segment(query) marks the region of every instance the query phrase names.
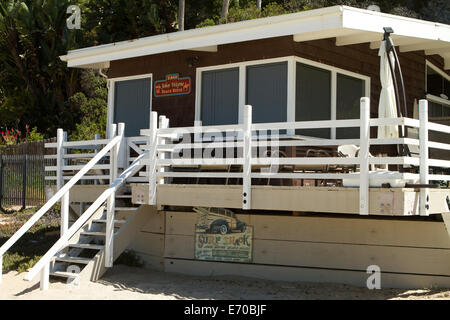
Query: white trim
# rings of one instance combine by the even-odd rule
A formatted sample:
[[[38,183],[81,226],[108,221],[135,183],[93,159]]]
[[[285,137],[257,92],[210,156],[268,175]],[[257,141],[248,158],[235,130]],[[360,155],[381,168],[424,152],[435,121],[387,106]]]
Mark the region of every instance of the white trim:
[[[165,34],[82,49],[69,51],[67,55],[61,57],[62,61],[67,61],[69,67],[78,67],[117,60],[181,50],[185,50],[276,37],[297,35],[296,40],[300,38],[306,41],[311,39],[339,37],[352,32],[361,36],[356,39],[357,43],[367,42],[383,34],[383,27],[390,26],[395,30],[395,35],[399,37],[411,38],[411,41],[423,41],[423,49],[427,49],[430,44],[450,42],[450,25],[426,21],[344,6],[331,7],[304,11],[296,13],[238,22]],[[367,35],[379,35],[372,38]]]
[[[239,124],[243,124],[244,107],[246,103],[246,71],[248,66],[260,65],[283,62],[287,62],[288,68],[287,91],[287,122],[295,121],[296,101],[296,62],[330,71],[332,80],[331,87],[331,120],[336,120],[337,108],[337,74],[346,75],[364,81],[364,86],[365,92],[363,96],[370,97],[371,81],[371,77],[318,62],[311,60],[295,56],[287,56],[277,58],[253,60],[235,63],[217,65],[197,68],[196,71],[195,121],[201,121],[201,86],[202,72],[235,68],[239,68]],[[336,136],[336,129],[331,129],[331,137]]]
[[[106,132],[108,135],[110,127],[113,123],[114,119],[114,115],[115,93],[115,84],[118,82],[151,78],[150,85],[150,104],[149,117],[152,110],[153,90],[153,85],[154,81],[152,72],[147,74],[145,74],[130,76],[122,77],[108,78],[108,100],[107,121]]]
[[[450,100],[442,99],[444,98],[439,97],[429,94],[427,94],[426,97],[426,99],[432,102],[433,102],[444,105],[450,107]]]
[[[337,71],[333,70],[332,72],[331,70],[331,112],[330,114],[331,120],[336,120],[337,116]],[[337,133],[337,131],[335,127],[331,127],[330,138],[332,139],[336,139]]]

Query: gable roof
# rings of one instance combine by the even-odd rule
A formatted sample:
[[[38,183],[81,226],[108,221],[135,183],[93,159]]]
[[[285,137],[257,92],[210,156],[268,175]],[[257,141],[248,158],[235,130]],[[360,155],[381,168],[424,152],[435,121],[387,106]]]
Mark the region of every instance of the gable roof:
[[[69,67],[88,68],[108,68],[111,61],[181,50],[216,51],[218,45],[275,37],[292,35],[294,41],[300,42],[335,37],[337,46],[342,46],[360,43],[369,43],[372,49],[379,48],[383,35],[383,27],[392,27],[394,31],[392,37],[395,45],[400,47],[400,52],[424,50],[426,55],[439,54],[445,59],[445,69],[450,69],[450,25],[426,21],[345,6],[335,6],[289,14],[201,28],[159,35],[69,51],[67,55],[59,57],[67,62]]]

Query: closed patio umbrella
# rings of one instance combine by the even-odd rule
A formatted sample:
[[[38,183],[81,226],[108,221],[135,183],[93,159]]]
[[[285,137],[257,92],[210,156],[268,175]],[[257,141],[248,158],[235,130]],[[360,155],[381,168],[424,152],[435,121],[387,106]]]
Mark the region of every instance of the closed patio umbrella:
[[[380,60],[380,78],[382,86],[379,103],[378,114],[378,118],[396,118],[398,114],[397,111],[397,107],[394,84],[389,64],[388,57],[391,61],[393,68],[395,68],[395,58],[392,52],[388,54],[386,48],[386,40],[383,40],[381,44],[379,52]],[[380,126],[378,129],[378,138],[382,139],[385,138],[399,138],[399,133],[398,126]]]

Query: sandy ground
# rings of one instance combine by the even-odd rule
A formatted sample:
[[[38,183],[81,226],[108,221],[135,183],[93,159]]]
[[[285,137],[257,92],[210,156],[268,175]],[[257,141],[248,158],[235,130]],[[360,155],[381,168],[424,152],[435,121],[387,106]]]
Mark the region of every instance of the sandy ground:
[[[52,282],[48,291],[43,292],[39,290],[38,279],[31,283],[23,280],[23,275],[13,271],[3,275],[3,282],[0,286],[0,299],[25,299],[29,300],[40,299],[53,299],[57,300],[66,299],[107,300],[111,299],[130,300],[142,300],[146,299],[155,300],[200,299],[204,300],[213,299],[226,300],[230,299],[249,300],[286,299],[290,300],[311,299],[394,299],[450,299],[450,291],[428,290],[407,290],[387,289],[372,291],[345,285],[323,284],[315,284],[279,282],[232,277],[205,278],[163,273],[145,269],[122,266],[115,266],[98,282],[81,283],[78,287],[69,287],[64,283]]]

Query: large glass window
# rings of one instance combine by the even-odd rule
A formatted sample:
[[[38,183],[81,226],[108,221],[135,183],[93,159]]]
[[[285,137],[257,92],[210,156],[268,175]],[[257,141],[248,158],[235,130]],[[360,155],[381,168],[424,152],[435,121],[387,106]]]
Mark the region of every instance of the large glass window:
[[[204,125],[237,124],[242,117],[244,104],[253,105],[253,123],[296,121],[309,121],[343,119],[359,119],[360,98],[366,95],[365,91],[367,78],[335,68],[315,63],[310,63],[299,58],[286,58],[286,61],[269,62],[260,64],[249,62],[233,65],[232,67],[205,71],[201,72],[200,117]],[[359,138],[359,128],[346,128],[330,129],[318,129],[298,130],[294,133],[299,135],[323,138]]]
[[[221,69],[220,70],[208,71],[202,73],[201,118],[203,125],[219,125],[234,124],[238,123],[239,115],[239,68]]]
[[[343,119],[360,119],[360,100],[365,94],[364,80],[337,73],[337,88],[336,119],[340,120]],[[346,139],[359,138],[360,132],[360,128],[354,127],[356,128],[337,128],[336,133],[336,138],[341,139]]]
[[[296,82],[296,104],[295,121],[331,120],[331,71],[318,68],[307,65],[301,63],[297,63]],[[324,129],[313,129],[297,130],[296,133],[301,135],[318,137],[323,138],[330,138],[331,130],[326,128]]]
[[[287,121],[287,61],[282,63],[264,64],[260,65],[248,66],[246,72],[246,104],[252,105],[253,109],[253,123],[282,122]]]
[[[429,116],[431,119],[435,119],[450,118],[450,76],[447,76],[442,70],[438,71],[437,67],[431,66],[431,64],[427,63],[426,76],[426,82],[427,98],[429,102]]]

